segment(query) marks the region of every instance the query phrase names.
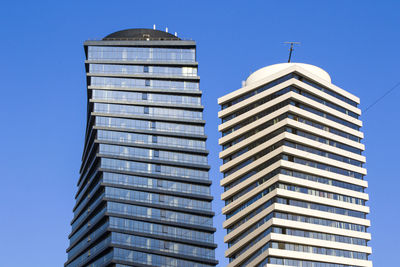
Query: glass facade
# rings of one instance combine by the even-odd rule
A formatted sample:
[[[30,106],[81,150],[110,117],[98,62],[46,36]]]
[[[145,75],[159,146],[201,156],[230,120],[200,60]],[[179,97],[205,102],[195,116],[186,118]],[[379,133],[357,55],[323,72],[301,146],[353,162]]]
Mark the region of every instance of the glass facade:
[[[362,139],[359,117],[360,111],[357,107],[356,99],[333,85],[311,76],[295,64],[289,63],[285,69],[282,63],[281,76],[273,67],[263,77],[255,75],[258,79],[258,84],[246,81],[246,86],[219,99],[221,110],[219,114],[221,121],[219,128],[222,136],[219,142],[223,148],[220,154],[223,163],[220,169],[223,174],[221,184],[225,187],[221,198],[226,202],[222,213],[227,217],[223,227],[228,231],[225,238],[228,248],[225,254],[229,259],[229,267],[277,266],[340,267],[373,266],[367,259],[371,251],[367,244],[371,237],[367,231],[369,223],[366,217],[368,213],[365,175]],[[267,80],[271,80],[260,85],[261,80]],[[256,72],[262,73],[262,69]]]
[[[148,75],[146,74],[151,74],[163,76],[188,76],[193,77],[197,76],[197,68],[191,67],[167,67],[159,66],[137,65],[120,65],[98,64],[89,64],[89,73],[96,74],[125,74],[130,75],[143,74]]]
[[[70,244],[67,250],[68,256],[65,266],[81,267],[116,266],[122,267],[133,266],[209,267],[216,266],[213,219],[207,157],[201,99],[195,49],[195,42],[181,40],[173,36],[165,43],[161,39],[147,41],[127,40],[122,47],[119,41],[87,41],[85,45],[88,88],[88,125],[73,218],[71,224]],[[150,30],[150,35],[158,32]]]
[[[137,61],[151,61],[178,62],[195,62],[195,48],[191,47],[173,47],[169,48],[149,47],[126,47],[106,46],[102,46],[99,42],[99,46],[94,45],[92,46],[88,46],[88,53],[87,58],[88,60],[107,61],[133,61],[134,64],[136,60]]]

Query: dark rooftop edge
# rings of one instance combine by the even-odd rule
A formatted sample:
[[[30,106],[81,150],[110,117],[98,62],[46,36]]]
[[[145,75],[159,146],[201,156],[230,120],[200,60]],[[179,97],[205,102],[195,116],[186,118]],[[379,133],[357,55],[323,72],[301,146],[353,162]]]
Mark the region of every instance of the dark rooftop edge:
[[[150,29],[146,29],[140,28],[138,29],[128,29],[115,32],[108,35],[101,40],[105,40],[103,41],[111,40],[181,40],[181,39],[174,35],[170,33],[158,30]]]

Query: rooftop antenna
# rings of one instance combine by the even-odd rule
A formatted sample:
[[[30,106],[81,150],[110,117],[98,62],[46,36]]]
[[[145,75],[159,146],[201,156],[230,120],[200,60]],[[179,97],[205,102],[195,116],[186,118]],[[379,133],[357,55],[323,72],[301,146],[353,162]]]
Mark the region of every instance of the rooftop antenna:
[[[289,54],[288,63],[292,62],[291,61],[291,59],[292,53],[294,49],[294,45],[300,45],[300,42],[284,42],[284,44],[290,44]]]
[[[156,24],[153,24],[153,30],[156,30]]]

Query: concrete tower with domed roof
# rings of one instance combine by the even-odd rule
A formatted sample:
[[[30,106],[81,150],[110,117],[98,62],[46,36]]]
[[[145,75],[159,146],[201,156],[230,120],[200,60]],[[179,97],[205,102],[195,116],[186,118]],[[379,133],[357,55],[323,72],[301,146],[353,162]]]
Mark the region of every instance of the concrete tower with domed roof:
[[[367,172],[363,166],[366,160],[362,153],[365,147],[361,142],[363,134],[360,130],[362,123],[360,119],[359,98],[333,84],[328,73],[319,67],[301,63],[283,63],[269,66],[256,71],[248,77],[241,88],[218,99],[221,109],[218,115],[222,121],[218,129],[223,134],[219,140],[222,150],[220,157],[223,161],[220,171],[224,174],[221,183],[225,190],[221,197],[226,202],[222,212],[227,217],[222,226],[228,230],[224,240],[228,245],[225,256],[229,258],[229,267],[237,266],[268,267],[288,266],[327,267],[371,267],[373,263],[367,259],[372,251],[368,245],[371,235],[367,232],[370,222],[366,217],[369,212],[368,197],[365,191],[368,185],[364,178]]]

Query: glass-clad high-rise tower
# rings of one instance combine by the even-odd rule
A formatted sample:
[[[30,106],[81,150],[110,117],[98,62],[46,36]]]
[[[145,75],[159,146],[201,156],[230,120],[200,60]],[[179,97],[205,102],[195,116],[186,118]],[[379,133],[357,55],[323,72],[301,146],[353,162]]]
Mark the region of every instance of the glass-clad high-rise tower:
[[[197,67],[195,42],[184,40],[166,32],[144,29],[132,29],[112,33],[100,41],[85,41],[88,102],[87,129],[72,223],[72,231],[69,236],[68,259],[65,265],[69,267],[88,266],[92,267],[103,266],[190,266],[207,267],[216,265],[214,240],[213,213],[211,209],[210,180],[208,176],[207,150],[205,143],[204,125]]]
[[[365,192],[368,183],[363,179],[367,172],[363,166],[366,160],[362,153],[364,146],[361,142],[362,138],[359,103],[359,98],[333,84],[329,75],[323,70],[313,65],[294,63],[282,63],[262,68],[249,76],[243,87],[219,99],[222,136],[219,142],[222,147],[220,157],[224,161],[220,169],[224,176],[220,183],[226,189],[221,198],[226,202],[222,212],[227,216],[223,226],[228,230],[224,241],[229,244],[225,255],[230,261],[228,267],[238,266],[261,267],[295,266],[302,267],[371,267],[373,263],[367,259],[372,250],[367,243],[371,237],[367,230],[371,223],[366,217],[370,209],[365,205],[369,195]]]

